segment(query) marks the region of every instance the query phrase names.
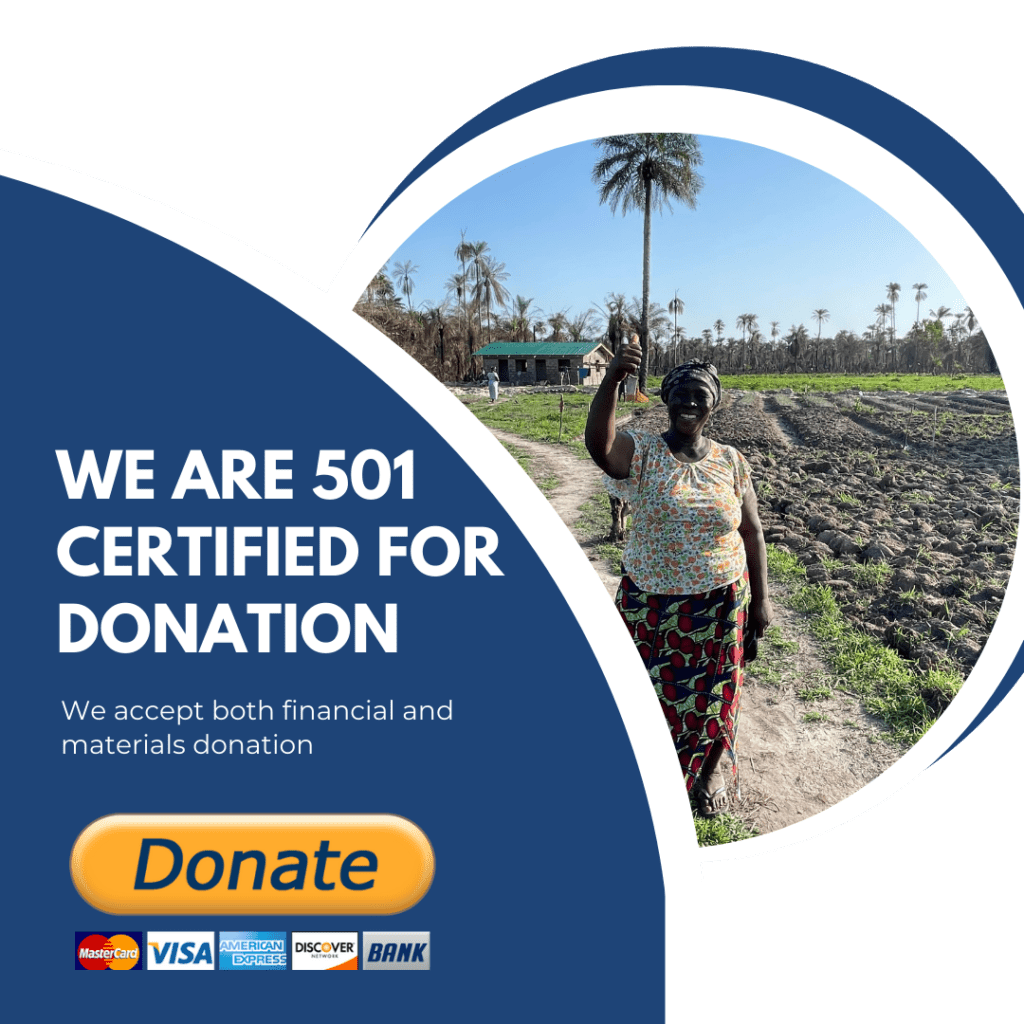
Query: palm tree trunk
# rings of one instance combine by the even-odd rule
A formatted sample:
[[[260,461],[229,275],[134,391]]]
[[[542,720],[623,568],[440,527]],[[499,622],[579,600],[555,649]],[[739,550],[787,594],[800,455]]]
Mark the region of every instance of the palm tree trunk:
[[[647,387],[649,352],[649,334],[648,325],[651,227],[651,205],[652,187],[651,180],[646,180],[645,186],[644,230],[643,247],[643,271],[640,340],[642,356],[638,377],[638,390],[646,395]]]
[[[460,315],[460,331],[462,328],[462,317],[464,313],[468,322],[468,312],[465,292],[466,288],[465,259],[464,253],[460,260],[463,280],[462,287],[462,293],[459,297]]]

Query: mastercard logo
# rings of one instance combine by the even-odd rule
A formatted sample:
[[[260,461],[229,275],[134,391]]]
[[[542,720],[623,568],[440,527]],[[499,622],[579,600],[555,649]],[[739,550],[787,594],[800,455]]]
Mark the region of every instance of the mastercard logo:
[[[141,969],[141,933],[137,938],[131,934],[119,933],[108,935],[97,933],[77,933],[76,938],[76,969],[97,970],[126,970]]]

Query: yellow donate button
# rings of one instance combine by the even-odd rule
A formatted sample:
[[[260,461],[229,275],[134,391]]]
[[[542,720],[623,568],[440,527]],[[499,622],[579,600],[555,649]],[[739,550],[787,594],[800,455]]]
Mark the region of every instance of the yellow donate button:
[[[428,891],[434,875],[433,849],[423,832],[407,819],[391,815],[112,815],[94,821],[78,836],[71,854],[71,876],[80,895],[95,908],[110,914],[281,914],[382,915],[398,913],[416,904]]]

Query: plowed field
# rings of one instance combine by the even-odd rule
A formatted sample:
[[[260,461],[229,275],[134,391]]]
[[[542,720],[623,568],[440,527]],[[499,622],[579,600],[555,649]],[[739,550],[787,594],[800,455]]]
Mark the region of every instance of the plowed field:
[[[767,542],[792,550],[806,567],[809,580],[830,586],[848,619],[922,667],[951,666],[966,675],[976,661],[1002,601],[1013,560],[1020,503],[1020,486],[1016,439],[1006,393],[864,394],[808,394],[730,391],[705,433],[740,450],[752,463]],[[664,407],[654,403],[634,418],[647,429],[668,428]]]

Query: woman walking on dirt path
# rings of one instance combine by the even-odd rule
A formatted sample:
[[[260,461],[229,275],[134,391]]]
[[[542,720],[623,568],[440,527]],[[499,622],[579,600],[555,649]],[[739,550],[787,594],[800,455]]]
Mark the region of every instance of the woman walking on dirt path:
[[[606,472],[608,490],[632,504],[634,521],[623,555],[624,574],[615,601],[646,665],[670,728],[687,785],[701,816],[714,816],[725,810],[729,799],[719,764],[723,753],[729,752],[736,772],[734,746],[744,663],[744,638],[761,637],[774,616],[767,588],[766,552],[749,465],[739,452],[703,436],[704,427],[722,396],[716,369],[709,363],[689,361],[665,376],[660,396],[668,408],[670,428],[662,434],[615,430],[616,394],[619,382],[638,370],[642,351],[635,336],[615,355],[591,405],[585,439],[593,460]]]

